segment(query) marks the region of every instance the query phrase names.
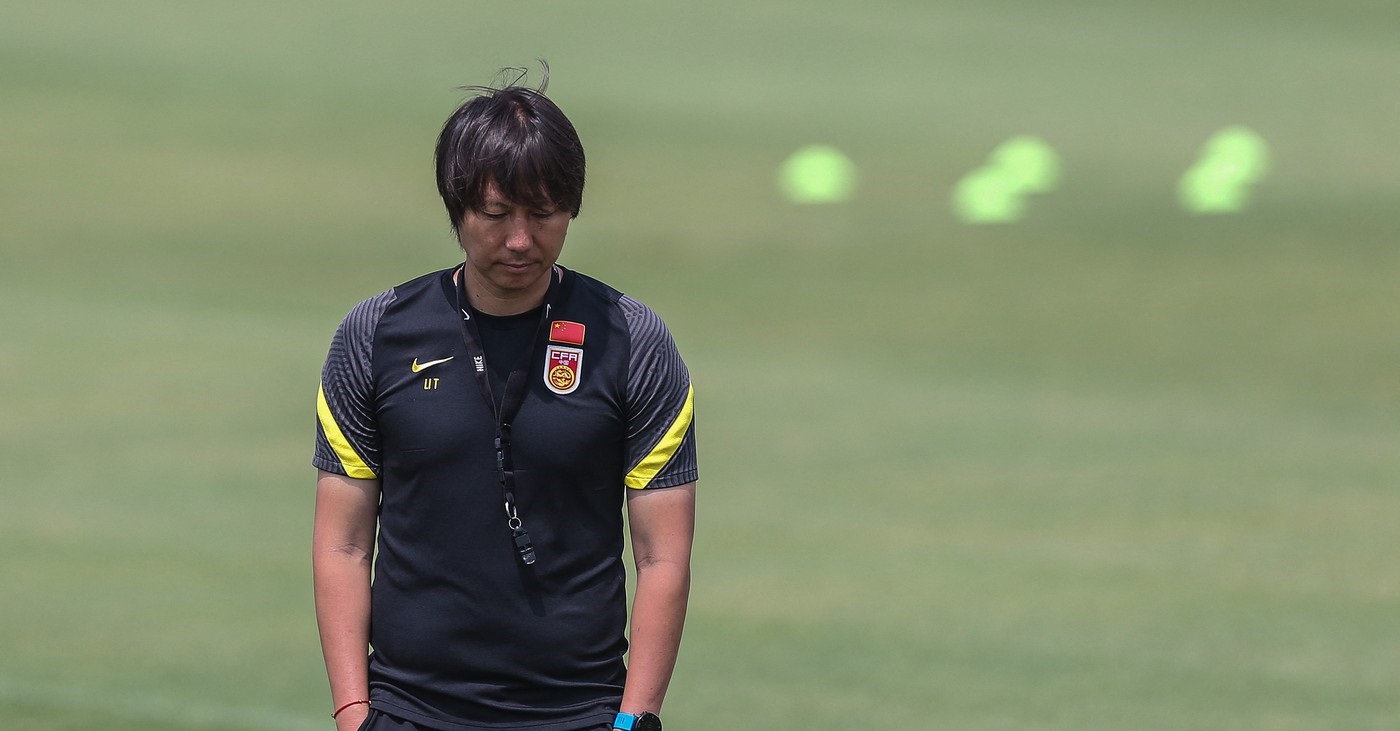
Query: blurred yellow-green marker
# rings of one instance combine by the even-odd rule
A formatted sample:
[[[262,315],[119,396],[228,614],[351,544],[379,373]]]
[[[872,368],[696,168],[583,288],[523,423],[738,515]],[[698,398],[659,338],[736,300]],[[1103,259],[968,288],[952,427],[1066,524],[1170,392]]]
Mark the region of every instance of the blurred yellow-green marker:
[[[851,198],[856,188],[856,169],[854,163],[845,155],[834,147],[818,144],[804,147],[793,153],[782,165],[779,172],[779,187],[789,201],[799,204],[824,204],[845,202]]]
[[[955,213],[964,221],[971,224],[1005,223],[1018,220],[1024,215],[1026,195],[1051,192],[1060,184],[1060,156],[1046,143],[1037,137],[1022,135],[1010,139],[995,148],[986,164],[968,173],[955,186],[951,202]]]
[[[1245,127],[1233,126],[1220,130],[1207,141],[1198,160],[1179,180],[1178,193],[1182,206],[1189,212],[1197,215],[1233,213],[1244,209],[1248,203],[1251,188],[1269,171],[1269,147],[1260,135]]]

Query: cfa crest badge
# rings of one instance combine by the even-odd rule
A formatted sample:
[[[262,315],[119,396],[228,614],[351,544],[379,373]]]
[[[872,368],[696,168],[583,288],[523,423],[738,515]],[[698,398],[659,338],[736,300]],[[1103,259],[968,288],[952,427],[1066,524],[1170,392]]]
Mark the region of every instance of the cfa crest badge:
[[[548,344],[544,374],[544,381],[549,390],[560,395],[566,395],[577,389],[580,381],[583,350],[579,348]]]

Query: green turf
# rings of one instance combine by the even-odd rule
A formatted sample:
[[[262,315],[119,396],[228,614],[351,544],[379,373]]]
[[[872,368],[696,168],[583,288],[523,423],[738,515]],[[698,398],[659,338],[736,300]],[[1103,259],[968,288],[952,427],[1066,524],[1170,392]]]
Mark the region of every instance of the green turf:
[[[431,181],[431,144],[461,85],[488,82],[497,67],[549,58],[555,96],[576,121],[590,154],[590,186],[563,260],[647,301],[668,319],[695,374],[703,477],[694,598],[686,644],[666,712],[669,728],[839,729],[859,725],[968,730],[1387,729],[1400,714],[1399,570],[1400,387],[1397,135],[1400,12],[1391,2],[888,2],[452,4],[31,2],[0,13],[0,718],[25,731],[331,728],[312,615],[308,558],[314,389],[330,333],[352,303],[456,257]],[[1021,133],[1043,138],[1061,157],[1060,189],[1032,197],[1021,222],[984,228],[963,225],[948,204],[953,186],[1001,143]],[[1178,209],[1176,186],[1213,133],[1237,124],[1269,142],[1272,168],[1240,215],[1194,218]],[[857,165],[859,186],[849,204],[794,207],[774,183],[781,162],[807,144],[832,144]]]

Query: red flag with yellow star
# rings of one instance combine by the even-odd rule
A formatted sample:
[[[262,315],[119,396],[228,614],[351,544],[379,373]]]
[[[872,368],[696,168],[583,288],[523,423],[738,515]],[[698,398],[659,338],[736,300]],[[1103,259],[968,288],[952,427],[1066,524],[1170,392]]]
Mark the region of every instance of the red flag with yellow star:
[[[580,323],[569,321],[553,321],[550,330],[550,341],[580,346],[584,344],[585,326]]]

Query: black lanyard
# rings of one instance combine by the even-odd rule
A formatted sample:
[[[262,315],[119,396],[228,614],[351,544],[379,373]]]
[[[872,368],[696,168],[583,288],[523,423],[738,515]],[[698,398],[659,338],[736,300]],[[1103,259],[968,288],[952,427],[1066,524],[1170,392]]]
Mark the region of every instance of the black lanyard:
[[[532,542],[518,514],[515,492],[515,467],[511,452],[511,427],[528,391],[527,383],[536,351],[547,333],[552,310],[565,294],[564,269],[556,266],[549,274],[549,283],[534,336],[520,359],[510,370],[499,407],[494,397],[479,329],[470,309],[465,283],[465,268],[459,271],[457,282],[457,304],[462,315],[461,326],[462,335],[481,394],[496,419],[496,432],[494,442],[496,453],[496,470],[501,489],[507,520],[519,558],[527,565],[535,564],[536,556]]]

